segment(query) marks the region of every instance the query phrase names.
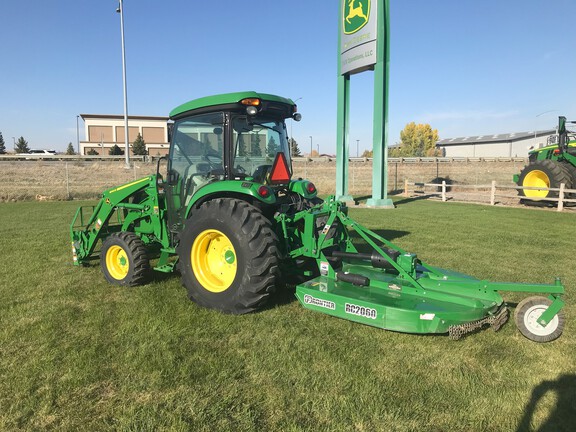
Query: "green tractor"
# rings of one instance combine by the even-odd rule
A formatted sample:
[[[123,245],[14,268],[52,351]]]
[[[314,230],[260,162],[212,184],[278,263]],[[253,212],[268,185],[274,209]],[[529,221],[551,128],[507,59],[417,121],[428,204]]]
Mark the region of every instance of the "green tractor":
[[[574,138],[574,134],[566,129],[566,124],[576,124],[573,120],[568,122],[564,116],[559,116],[557,143],[529,151],[529,162],[519,174],[514,175],[513,181],[519,186],[535,189],[519,189],[519,195],[528,199],[520,199],[524,205],[541,206],[555,203],[544,199],[548,198],[558,198],[559,192],[546,190],[550,188],[557,189],[564,183],[566,189],[576,189],[576,140],[570,138]]]
[[[112,284],[131,286],[146,283],[153,269],[162,272],[179,272],[190,299],[202,306],[233,314],[245,314],[262,308],[278,288],[295,285],[296,296],[304,308],[380,328],[407,333],[447,333],[453,340],[485,327],[497,330],[507,321],[509,312],[500,291],[522,291],[547,295],[529,297],[516,306],[516,322],[523,335],[536,342],[547,342],[559,337],[564,329],[563,300],[564,287],[558,278],[553,284],[494,283],[424,264],[414,253],[407,252],[349,218],[346,206],[334,198],[319,199],[314,184],[307,180],[293,178],[285,120],[302,118],[292,100],[268,94],[243,92],[215,96],[194,100],[175,108],[170,114],[173,123],[169,156],[159,160],[156,174],[105,191],[97,205],[78,209],[71,225],[72,254],[75,265],[88,265],[92,259],[99,259],[105,278]]]

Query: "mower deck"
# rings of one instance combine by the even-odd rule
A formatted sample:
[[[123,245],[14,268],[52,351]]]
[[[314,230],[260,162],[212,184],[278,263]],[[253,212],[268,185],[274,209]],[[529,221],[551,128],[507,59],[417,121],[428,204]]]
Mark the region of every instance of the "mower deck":
[[[496,292],[489,290],[479,296],[478,287],[483,282],[470,278],[462,279],[462,285],[457,288],[456,278],[450,284],[442,283],[428,283],[429,288],[422,290],[416,290],[396,275],[366,266],[354,265],[345,265],[343,269],[347,274],[361,274],[369,277],[369,286],[359,286],[322,275],[297,286],[296,296],[305,308],[353,321],[388,330],[410,333],[440,333],[461,334],[468,333],[463,325],[469,325],[471,332],[484,325],[500,324],[498,328],[506,321],[507,313],[502,297]],[[428,275],[424,272],[418,280],[432,282]]]

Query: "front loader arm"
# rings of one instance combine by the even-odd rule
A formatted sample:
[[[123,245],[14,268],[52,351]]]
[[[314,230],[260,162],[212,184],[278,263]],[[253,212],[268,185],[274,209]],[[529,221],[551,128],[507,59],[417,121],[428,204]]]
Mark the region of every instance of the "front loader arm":
[[[89,207],[80,207],[77,211],[70,228],[74,264],[79,265],[88,260],[93,253],[97,242],[113,232],[126,231],[129,227],[139,223],[139,229],[134,231],[140,234],[144,234],[160,242],[163,247],[169,247],[168,237],[163,215],[165,209],[164,203],[158,192],[156,175],[152,175],[105,191],[97,205]],[[140,203],[130,202],[130,198],[144,193],[145,197]],[[87,221],[83,220],[86,214],[91,211],[91,215]],[[115,222],[110,221],[115,214]]]

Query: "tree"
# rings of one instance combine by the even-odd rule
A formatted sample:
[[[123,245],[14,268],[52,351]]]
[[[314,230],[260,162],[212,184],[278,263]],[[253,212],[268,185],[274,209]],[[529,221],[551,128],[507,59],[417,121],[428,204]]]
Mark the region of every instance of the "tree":
[[[256,133],[254,133],[250,135],[251,156],[256,157],[261,157],[262,155],[262,150],[260,144],[260,136]]]
[[[364,151],[361,156],[361,157],[368,158],[372,158],[373,156],[373,150],[364,150]]]
[[[124,151],[116,144],[108,151],[109,155],[124,155]]]
[[[297,142],[292,138],[289,139],[290,148],[290,152],[293,158],[294,157],[298,157],[302,156],[302,155]]]
[[[267,147],[267,156],[271,157],[275,157],[275,156],[279,149],[279,145],[275,141],[274,137],[270,137]]]
[[[236,152],[237,156],[246,156],[246,147],[243,134],[240,134],[237,141],[237,147]]]
[[[92,148],[85,154],[90,155],[98,155],[99,153],[93,148]]]
[[[437,156],[441,154],[440,150],[435,147],[439,137],[437,129],[432,129],[429,124],[416,124],[412,122],[407,124],[400,134],[400,142],[397,147],[390,149],[390,156],[395,157],[414,157]]]
[[[74,146],[73,148],[72,142],[69,142],[67,149],[65,154],[68,155],[75,155]]]
[[[16,153],[29,153],[30,149],[28,146],[28,142],[21,136],[17,141],[15,149]]]
[[[5,143],[1,131],[0,133],[0,154],[5,154],[6,152]]]
[[[137,137],[132,145],[132,150],[134,155],[146,155],[148,154],[145,141],[144,140],[140,133],[139,133]]]

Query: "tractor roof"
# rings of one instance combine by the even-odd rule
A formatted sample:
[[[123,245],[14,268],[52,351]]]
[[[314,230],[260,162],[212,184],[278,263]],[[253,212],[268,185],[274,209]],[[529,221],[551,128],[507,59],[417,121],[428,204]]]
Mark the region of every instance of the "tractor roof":
[[[291,99],[284,98],[279,96],[251,91],[246,91],[244,92],[240,92],[223,94],[205,97],[189,101],[173,109],[170,113],[170,118],[177,118],[190,111],[212,107],[238,104],[242,100],[248,98],[258,98],[264,101],[278,102],[291,105],[295,105]]]

